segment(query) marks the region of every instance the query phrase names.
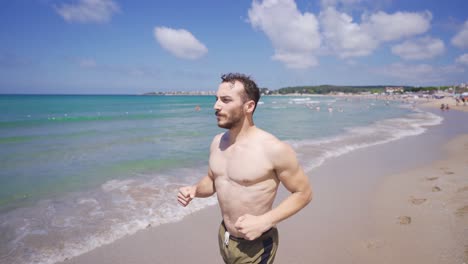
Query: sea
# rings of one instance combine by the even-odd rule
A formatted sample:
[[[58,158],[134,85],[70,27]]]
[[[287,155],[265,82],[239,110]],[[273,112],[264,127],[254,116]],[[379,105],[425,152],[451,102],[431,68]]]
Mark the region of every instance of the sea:
[[[217,203],[216,197],[194,200],[186,209],[178,205],[176,197],[179,187],[195,183],[206,174],[210,143],[214,136],[225,131],[217,127],[213,107],[215,96],[149,96],[127,95],[0,95],[0,263],[20,264],[31,263],[51,264],[74,257],[143,229],[178,221],[192,213]],[[308,174],[329,159],[363,148],[421,134],[431,127],[442,123],[442,116],[416,108],[412,101],[403,101],[321,96],[262,96],[254,115],[256,125],[290,144],[296,151],[300,162]]]

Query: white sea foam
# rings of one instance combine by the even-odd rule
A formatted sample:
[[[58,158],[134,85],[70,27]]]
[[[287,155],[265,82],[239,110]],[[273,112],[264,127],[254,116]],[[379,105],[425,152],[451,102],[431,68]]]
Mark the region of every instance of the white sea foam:
[[[288,103],[291,104],[309,104],[313,101],[310,100],[312,99],[308,97],[306,98],[296,98],[290,99]]]
[[[116,190],[126,190],[128,186],[134,182],[134,180],[110,180],[101,186],[102,190],[106,192],[108,192]]]
[[[307,98],[293,98],[288,101],[289,104],[296,104],[300,105],[305,104],[322,104],[322,103],[330,105],[331,104],[335,103],[337,100],[330,99],[328,100],[313,100],[309,97],[305,97]]]
[[[84,193],[75,193],[59,200],[42,200],[34,207],[16,209],[0,217],[0,234],[11,234],[6,237],[2,236],[2,240],[7,241],[8,245],[2,250],[7,252],[1,252],[1,263],[21,264],[26,263],[52,264],[82,254],[102,245],[108,244],[122,237],[136,232],[150,226],[155,226],[180,220],[185,216],[208,206],[216,204],[215,198],[193,200],[190,206],[185,208],[178,205],[175,198],[179,187],[195,181],[191,176],[181,182],[173,181],[178,178],[173,175],[140,175],[138,179],[126,180],[111,180],[103,184],[98,189]],[[180,174],[186,174],[201,170],[202,169],[181,169],[173,173]]]
[[[272,109],[284,109],[288,107],[285,106],[273,106]]]
[[[321,165],[325,161],[330,158],[337,157],[355,150],[375,145],[387,143],[396,140],[406,137],[418,135],[424,133],[427,129],[427,127],[441,124],[443,118],[429,112],[419,111],[401,118],[394,118],[376,122],[368,126],[360,127],[355,127],[346,129],[347,133],[342,134],[338,136],[318,139],[297,141],[290,141],[291,145],[296,149],[301,160],[305,167],[305,170],[309,171]]]

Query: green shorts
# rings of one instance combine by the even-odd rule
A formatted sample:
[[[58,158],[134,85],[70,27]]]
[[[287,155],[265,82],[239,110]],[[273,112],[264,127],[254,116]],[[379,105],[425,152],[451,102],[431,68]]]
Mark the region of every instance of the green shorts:
[[[218,241],[221,255],[225,263],[234,264],[246,263],[265,264],[269,264],[273,263],[277,250],[279,242],[278,231],[276,227],[274,227],[264,233],[258,238],[251,241],[241,238],[229,236],[229,240],[225,242],[225,238],[226,228],[223,221],[219,229]]]

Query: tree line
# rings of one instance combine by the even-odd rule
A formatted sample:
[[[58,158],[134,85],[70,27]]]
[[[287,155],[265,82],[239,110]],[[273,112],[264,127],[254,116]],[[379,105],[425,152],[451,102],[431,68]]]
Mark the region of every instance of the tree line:
[[[433,93],[438,90],[446,90],[450,88],[450,86],[444,86],[438,87],[432,86],[424,87],[402,86],[386,86],[382,85],[368,86],[348,86],[326,85],[321,85],[317,86],[301,86],[285,87],[274,91],[270,91],[269,93],[278,94],[317,94],[342,93],[361,93],[365,92],[376,93],[384,93],[386,87],[403,87],[404,92],[426,92]],[[267,88],[263,88],[260,90],[264,93],[268,93],[269,90]]]

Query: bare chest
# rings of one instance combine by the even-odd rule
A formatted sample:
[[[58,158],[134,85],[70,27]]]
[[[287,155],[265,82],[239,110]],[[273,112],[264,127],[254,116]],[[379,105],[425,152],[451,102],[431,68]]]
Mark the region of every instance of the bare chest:
[[[252,185],[261,181],[263,181],[274,176],[274,173],[272,164],[260,149],[253,147],[248,148],[237,148],[225,150],[217,150],[212,153],[209,160],[211,169],[216,179],[217,178],[222,178],[226,180],[235,182],[241,185]]]

